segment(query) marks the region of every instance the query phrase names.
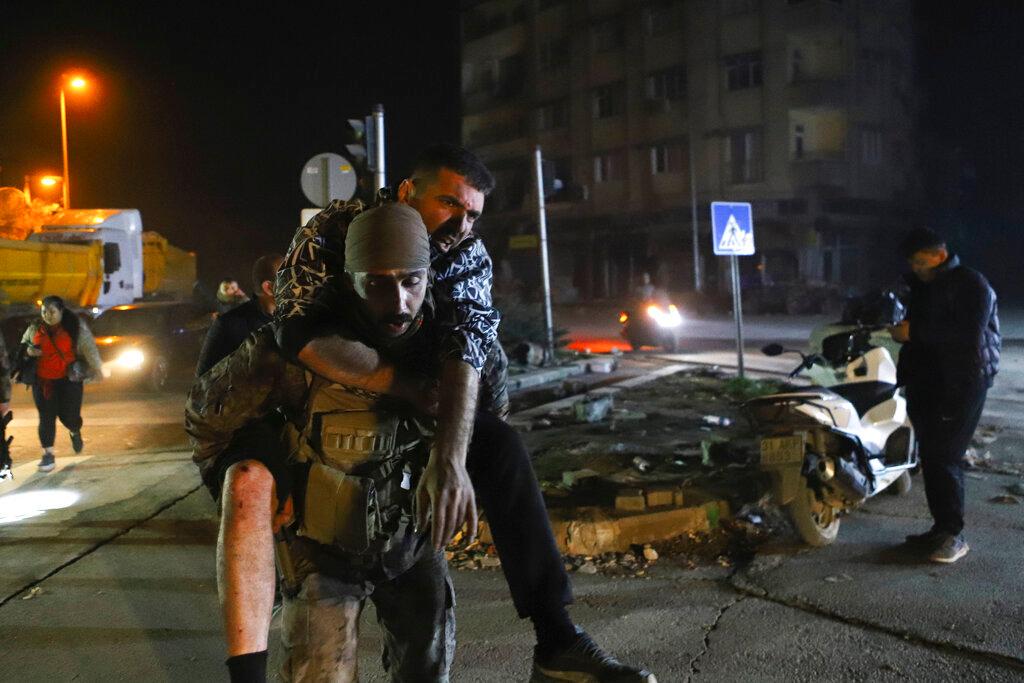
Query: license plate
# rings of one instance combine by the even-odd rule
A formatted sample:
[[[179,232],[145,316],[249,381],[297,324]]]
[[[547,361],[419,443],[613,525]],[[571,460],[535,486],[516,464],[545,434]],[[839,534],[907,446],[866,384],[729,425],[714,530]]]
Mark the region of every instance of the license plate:
[[[781,465],[802,463],[804,459],[804,440],[802,436],[786,436],[782,437],[770,437],[762,439],[760,448],[762,465]]]

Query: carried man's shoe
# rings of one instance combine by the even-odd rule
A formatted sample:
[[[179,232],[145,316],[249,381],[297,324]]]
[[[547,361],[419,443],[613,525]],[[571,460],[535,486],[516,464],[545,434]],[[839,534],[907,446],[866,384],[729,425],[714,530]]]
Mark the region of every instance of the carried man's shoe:
[[[962,535],[945,535],[939,545],[929,556],[930,561],[938,563],[950,564],[955,562],[967,554],[970,548],[964,539]]]
[[[550,656],[539,657],[535,651],[531,683],[571,682],[578,683],[657,683],[656,677],[645,669],[624,664],[604,651],[581,629],[577,628],[577,636],[575,642],[569,647]]]

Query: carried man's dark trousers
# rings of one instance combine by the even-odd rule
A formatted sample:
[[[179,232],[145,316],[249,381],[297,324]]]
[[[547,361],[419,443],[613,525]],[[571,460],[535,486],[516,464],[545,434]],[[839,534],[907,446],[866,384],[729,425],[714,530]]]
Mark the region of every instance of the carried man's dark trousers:
[[[487,518],[516,609],[520,617],[533,616],[573,602],[571,588],[561,555],[555,543],[543,498],[526,449],[519,436],[508,424],[489,414],[478,412],[467,457],[467,469],[477,494],[478,503]]]
[[[987,393],[986,383],[980,379],[975,383],[964,385],[954,401],[949,400],[950,393],[943,391],[938,387],[912,383],[907,387],[908,411],[918,439],[920,459],[928,505],[935,523],[934,531],[954,536],[959,535],[964,527],[964,457],[982,413]]]

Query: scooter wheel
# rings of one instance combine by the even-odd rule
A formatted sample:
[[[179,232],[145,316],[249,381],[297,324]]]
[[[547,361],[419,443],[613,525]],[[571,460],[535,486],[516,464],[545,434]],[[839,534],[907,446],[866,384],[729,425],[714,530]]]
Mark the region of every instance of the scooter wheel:
[[[904,471],[896,481],[890,486],[890,490],[896,495],[902,496],[910,492],[913,486],[913,482],[910,471]]]
[[[819,500],[813,490],[805,486],[788,506],[789,514],[799,535],[808,545],[819,547],[829,545],[834,542],[837,537],[840,524],[839,510]]]

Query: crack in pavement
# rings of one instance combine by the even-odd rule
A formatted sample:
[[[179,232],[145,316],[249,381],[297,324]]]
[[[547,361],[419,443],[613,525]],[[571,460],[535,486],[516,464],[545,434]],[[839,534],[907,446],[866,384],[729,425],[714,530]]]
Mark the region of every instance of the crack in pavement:
[[[816,604],[796,598],[783,598],[771,595],[768,591],[747,578],[741,577],[738,570],[727,579],[728,584],[732,590],[744,596],[760,599],[828,619],[846,625],[899,638],[909,643],[949,655],[966,658],[983,663],[1004,667],[1017,671],[1024,671],[1024,658],[1006,655],[955,643],[931,640],[913,633],[879,624],[856,617],[846,616],[832,612]]]
[[[53,576],[103,547],[158,516],[202,488],[204,484],[199,484],[185,493],[162,505],[151,514],[119,530],[107,538],[97,542],[76,556],[59,565],[41,577],[31,581],[0,600],[0,608],[24,593],[39,585]]]
[[[713,622],[705,632],[702,649],[690,660],[689,665],[690,670],[686,680],[688,682],[693,680],[695,675],[700,672],[699,665],[699,660],[703,658],[710,650],[710,641],[712,633],[716,631],[722,618],[730,608],[748,598],[750,596],[743,594],[739,594],[736,598],[728,602],[720,608]],[[723,579],[714,580],[714,583],[731,587],[731,583],[732,573],[729,576]]]

